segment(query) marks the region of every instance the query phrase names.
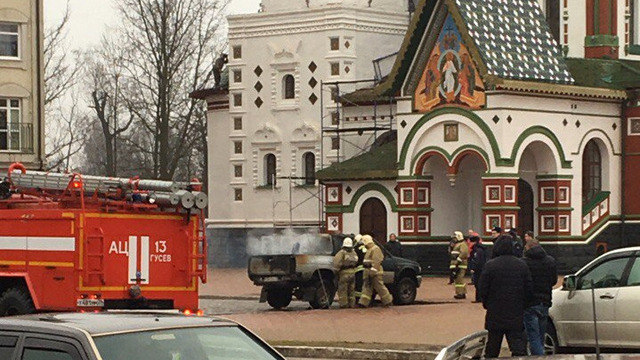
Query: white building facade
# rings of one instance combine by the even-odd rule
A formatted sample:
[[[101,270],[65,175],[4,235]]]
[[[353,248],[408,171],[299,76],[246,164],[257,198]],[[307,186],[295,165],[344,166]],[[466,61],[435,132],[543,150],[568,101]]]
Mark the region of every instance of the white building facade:
[[[192,95],[206,100],[208,105],[209,177],[209,207],[208,234],[214,253],[214,264],[222,266],[244,266],[246,238],[250,236],[271,232],[276,228],[319,229],[322,216],[321,191],[314,174],[320,167],[342,156],[335,141],[328,137],[321,139],[322,113],[329,124],[336,106],[328,82],[370,80],[374,78],[373,60],[397,52],[404,36],[410,18],[407,1],[399,0],[286,1],[282,0],[263,0],[261,13],[229,16],[228,85],[198,92]],[[356,85],[351,83],[340,90],[354,90]]]
[[[29,168],[42,169],[45,155],[44,140],[44,104],[43,5],[42,0],[3,0],[0,4],[0,171],[5,172],[12,162],[21,162]]]
[[[368,233],[382,241],[393,231],[404,245],[404,254],[420,262],[423,269],[446,270],[448,242],[454,231],[476,231],[489,242],[492,228],[516,229],[520,235],[531,229],[565,271],[578,268],[597,254],[613,248],[636,244],[640,226],[640,190],[633,184],[640,170],[637,157],[640,129],[640,62],[634,61],[633,44],[616,43],[615,27],[602,22],[597,34],[591,35],[589,6],[616,5],[616,1],[587,1],[584,7],[563,12],[573,1],[546,1],[541,4],[533,0],[508,2],[495,0],[421,0],[390,76],[382,84],[344,96],[349,103],[366,104],[377,98],[395,96],[398,138],[317,173],[326,188],[326,220],[330,231]],[[551,4],[585,30],[581,43],[566,44],[555,42],[552,27],[544,8]],[[616,19],[622,13],[616,9],[607,20]],[[565,57],[574,50],[576,57]]]

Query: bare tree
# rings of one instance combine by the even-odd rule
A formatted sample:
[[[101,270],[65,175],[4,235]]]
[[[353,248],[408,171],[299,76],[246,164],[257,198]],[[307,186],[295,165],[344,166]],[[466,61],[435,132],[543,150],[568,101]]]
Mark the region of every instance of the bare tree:
[[[82,151],[87,141],[87,132],[86,125],[88,121],[85,115],[79,109],[77,96],[72,96],[72,103],[65,112],[59,110],[59,117],[56,118],[57,122],[56,126],[49,127],[48,132],[48,138],[55,140],[50,142],[49,149],[46,154],[47,162],[46,170],[69,170],[76,164],[71,164],[72,159]]]
[[[69,4],[67,1],[66,9],[60,22],[45,30],[44,48],[45,68],[45,97],[44,102],[46,106],[53,103],[65,95],[69,89],[73,87],[76,82],[80,68],[77,64],[77,53],[69,51],[67,44],[68,26],[71,14]],[[74,56],[74,60],[69,58]]]
[[[206,149],[202,132],[206,114],[200,103],[187,95],[191,92],[204,87],[212,81],[215,57],[222,45],[218,39],[228,0],[119,0],[119,8],[122,21],[120,38],[128,49],[123,55],[123,66],[130,81],[129,92],[124,98],[128,108],[135,117],[131,147],[144,154],[139,160],[150,162],[139,167],[149,167],[151,177],[169,179],[177,175],[184,176],[193,176],[194,166],[189,162],[203,163],[193,156],[193,148]]]
[[[105,37],[102,42],[100,48],[92,51],[87,54],[85,62],[87,64],[88,74],[86,87],[88,94],[89,107],[93,110],[92,117],[100,126],[103,138],[104,152],[102,167],[106,176],[118,176],[118,141],[128,130],[134,119],[133,113],[128,110],[124,99],[131,91],[128,87],[130,80],[124,76],[123,59],[123,52],[127,50],[116,43],[111,38]]]
[[[77,65],[77,53],[68,51],[67,43],[68,25],[70,18],[69,2],[61,20],[55,25],[45,30],[44,54],[45,62],[45,94],[44,103],[45,107],[46,147],[46,155],[47,163],[45,167],[49,169],[64,167],[65,171],[71,164],[72,158],[76,155],[86,139],[84,138],[83,123],[84,117],[79,110],[77,102],[64,97],[74,86],[82,68]]]

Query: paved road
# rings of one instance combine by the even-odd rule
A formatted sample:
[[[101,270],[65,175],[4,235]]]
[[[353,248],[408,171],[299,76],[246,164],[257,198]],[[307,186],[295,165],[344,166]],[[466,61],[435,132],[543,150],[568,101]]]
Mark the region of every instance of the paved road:
[[[346,309],[312,310],[306,302],[294,300],[289,307],[281,311],[271,309],[268,304],[258,302],[260,288],[252,284],[248,278],[245,269],[228,270],[214,269],[209,275],[209,282],[201,287],[201,307],[207,314],[218,315],[237,321],[244,325],[272,344],[301,344],[318,343],[342,346],[360,346],[364,343],[369,344],[379,344],[384,348],[419,349],[439,347],[453,342],[465,335],[481,330],[484,324],[484,311],[481,305],[471,303],[474,289],[469,286],[469,298],[459,302],[453,299],[454,287],[447,285],[447,278],[425,278],[418,294],[419,305],[383,307],[378,306],[367,309]]]
[[[311,306],[306,302],[293,300],[289,306],[282,310],[276,310],[272,308],[266,303],[260,303],[259,298],[247,297],[236,297],[230,298],[211,296],[207,296],[200,299],[200,307],[207,315],[223,315],[246,314],[267,313],[272,312],[283,313],[300,312],[313,310]],[[415,306],[437,305],[445,302],[438,302],[418,301]],[[332,310],[339,310],[336,300],[331,307]],[[381,304],[377,303],[373,306],[378,306]]]

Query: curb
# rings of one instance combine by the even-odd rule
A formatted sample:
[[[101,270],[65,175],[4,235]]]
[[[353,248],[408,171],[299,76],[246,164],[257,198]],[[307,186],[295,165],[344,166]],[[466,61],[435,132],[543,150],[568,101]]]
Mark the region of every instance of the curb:
[[[372,349],[349,348],[339,347],[321,347],[299,346],[275,346],[276,350],[286,357],[311,358],[346,359],[351,359],[358,360],[362,359],[379,360],[434,360],[439,353],[435,351],[392,350]]]

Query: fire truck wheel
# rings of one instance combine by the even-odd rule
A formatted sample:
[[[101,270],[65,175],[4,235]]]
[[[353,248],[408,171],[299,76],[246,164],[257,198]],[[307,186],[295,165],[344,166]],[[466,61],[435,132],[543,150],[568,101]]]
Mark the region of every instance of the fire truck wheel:
[[[0,316],[7,316],[27,314],[33,313],[35,309],[29,293],[27,290],[21,287],[17,287],[13,288],[10,288],[4,291],[0,297]]]
[[[290,303],[292,299],[293,294],[291,288],[270,288],[267,293],[267,301],[270,306],[276,309],[286,308]]]
[[[309,302],[313,309],[325,309],[330,308],[331,305],[335,296],[336,290],[333,281],[320,279],[314,286],[315,290],[315,294],[314,299]]]

